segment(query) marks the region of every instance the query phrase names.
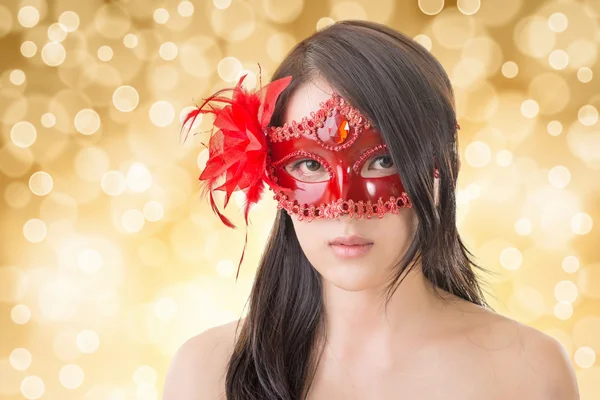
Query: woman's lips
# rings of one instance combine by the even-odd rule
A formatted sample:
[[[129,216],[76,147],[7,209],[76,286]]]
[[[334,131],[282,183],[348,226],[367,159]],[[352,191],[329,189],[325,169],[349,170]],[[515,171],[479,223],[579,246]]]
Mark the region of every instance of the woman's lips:
[[[372,249],[373,243],[369,243],[371,244],[355,245],[330,244],[332,250],[335,255],[341,258],[352,258],[364,256],[366,254]]]

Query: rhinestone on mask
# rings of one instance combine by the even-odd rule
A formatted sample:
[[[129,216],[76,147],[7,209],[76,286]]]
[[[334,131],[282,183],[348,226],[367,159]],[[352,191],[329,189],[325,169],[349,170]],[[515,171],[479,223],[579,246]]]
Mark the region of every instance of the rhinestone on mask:
[[[345,118],[332,139],[344,149],[354,141],[349,139],[355,138],[363,129],[369,129],[372,125],[359,111],[347,102],[337,93],[334,92],[328,100],[320,103],[320,110],[310,112],[309,116],[302,118],[300,122],[292,121],[285,124],[279,127],[270,127],[266,128],[268,139],[272,142],[279,142],[297,138],[305,134],[317,136],[317,130],[323,127],[326,120],[333,115],[334,110],[338,112]],[[354,132],[353,136],[348,135],[351,127]],[[340,133],[340,129],[343,129],[345,133]]]

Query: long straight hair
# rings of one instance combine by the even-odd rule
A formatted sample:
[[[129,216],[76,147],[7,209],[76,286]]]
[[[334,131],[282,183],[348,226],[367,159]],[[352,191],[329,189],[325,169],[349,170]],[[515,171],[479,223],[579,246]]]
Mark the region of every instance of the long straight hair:
[[[457,232],[455,190],[459,167],[454,96],[450,81],[442,66],[431,53],[412,39],[385,25],[366,21],[346,20],[334,24],[304,39],[289,52],[272,77],[271,81],[292,75],[292,82],[279,97],[270,124],[281,126],[287,101],[296,88],[318,77],[324,78],[339,94],[371,120],[381,133],[417,215],[418,225],[411,243],[385,291],[386,306],[408,270],[419,260],[424,275],[434,288],[440,288],[470,302],[490,309],[474,270],[488,271],[476,264]],[[304,254],[298,241],[290,216],[282,209],[278,213],[259,266],[249,300],[250,305],[226,372],[226,394],[228,400],[298,400],[307,397],[323,349],[325,312],[320,277]],[[435,203],[433,171],[436,166],[439,171],[439,203]]]

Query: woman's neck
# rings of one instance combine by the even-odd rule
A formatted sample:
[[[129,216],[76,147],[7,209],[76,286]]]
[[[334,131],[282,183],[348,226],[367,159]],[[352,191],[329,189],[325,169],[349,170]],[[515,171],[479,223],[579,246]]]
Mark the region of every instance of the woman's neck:
[[[385,359],[385,353],[390,354],[393,349],[403,343],[414,343],[411,339],[419,340],[424,338],[424,334],[440,324],[439,317],[441,308],[445,303],[433,293],[434,288],[421,272],[419,264],[409,272],[392,296],[386,311],[381,293],[382,288],[374,288],[357,291],[348,291],[323,281],[323,298],[325,307],[326,335],[326,342],[337,358],[351,361],[378,354]],[[449,293],[440,291],[443,296]]]

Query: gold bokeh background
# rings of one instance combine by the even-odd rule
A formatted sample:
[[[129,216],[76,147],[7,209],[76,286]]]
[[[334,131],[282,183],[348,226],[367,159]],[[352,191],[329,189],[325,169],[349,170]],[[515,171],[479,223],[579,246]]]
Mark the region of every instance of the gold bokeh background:
[[[158,0],[2,0],[0,7],[0,399],[160,399],[165,373],[174,352],[186,339],[210,327],[234,320],[247,313],[245,306],[260,255],[277,210],[269,191],[252,211],[248,247],[238,282],[234,278],[244,239],[243,197],[237,196],[225,212],[240,229],[225,228],[200,195],[197,178],[208,157],[205,147],[210,121],[200,119],[188,141],[182,141],[179,132],[182,116],[197,102],[220,88],[233,86],[241,74],[249,73],[245,83],[249,89],[258,86],[259,62],[264,84],[292,46],[318,29],[343,19],[366,19],[385,23],[416,39],[442,62],[455,86],[462,165],[457,191],[459,230],[481,264],[498,274],[488,279],[489,301],[497,311],[545,332],[561,342],[573,361],[583,399],[600,399],[600,229],[600,124],[597,117],[600,106],[600,2],[595,0],[561,1],[501,0],[348,0]]]

